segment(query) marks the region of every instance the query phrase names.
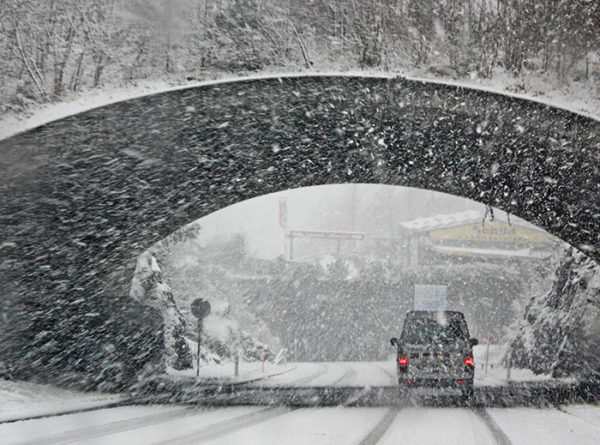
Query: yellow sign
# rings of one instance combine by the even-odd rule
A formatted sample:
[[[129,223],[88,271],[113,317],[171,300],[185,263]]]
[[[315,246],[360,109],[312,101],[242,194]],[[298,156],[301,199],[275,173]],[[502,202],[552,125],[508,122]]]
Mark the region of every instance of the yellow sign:
[[[506,222],[500,221],[482,223],[479,222],[450,228],[435,230],[429,233],[430,239],[437,240],[465,241],[486,242],[493,242],[507,244],[542,244],[552,242],[552,236],[540,230],[528,228],[514,224],[510,225]]]

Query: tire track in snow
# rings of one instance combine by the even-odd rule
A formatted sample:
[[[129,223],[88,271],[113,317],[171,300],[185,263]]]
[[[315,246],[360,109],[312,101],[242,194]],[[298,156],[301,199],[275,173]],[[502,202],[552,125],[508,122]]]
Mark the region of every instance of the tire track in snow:
[[[276,407],[272,407],[250,413],[220,422],[201,429],[195,432],[184,435],[174,439],[157,443],[163,445],[176,445],[192,443],[200,443],[223,436],[244,429],[296,410],[298,408]]]
[[[355,392],[342,403],[342,406],[351,406],[356,404],[361,400],[371,397],[375,396],[375,400],[382,397],[382,393],[385,389],[385,387],[377,386],[366,386],[360,390]],[[378,370],[386,375],[391,379],[390,386],[395,386],[396,377],[390,372],[383,367],[377,364],[372,364],[373,367],[378,369]],[[392,402],[391,405],[395,405],[397,404]],[[376,392],[380,392],[377,396]],[[369,403],[367,406],[371,406]]]
[[[309,382],[313,380],[314,380],[322,375],[328,370],[328,366],[327,366],[323,364],[318,364],[319,368],[320,369],[316,371],[307,376],[293,381],[286,384],[286,385],[299,386],[304,385]]]
[[[471,411],[474,412],[486,427],[491,434],[497,445],[512,445],[512,443],[508,437],[490,415],[485,408],[477,407],[479,408],[471,408]]]
[[[557,405],[559,406],[555,406],[555,409],[560,412],[569,416],[571,416],[588,425],[594,428],[595,429],[600,431],[600,426],[599,424],[579,415],[569,411],[562,407],[563,406]]]
[[[392,386],[396,386],[398,377],[394,374],[380,365],[373,365],[376,366],[378,368],[385,374],[389,377],[391,381],[390,383]]]
[[[355,369],[348,365],[343,364],[339,364],[339,366],[343,367],[345,370],[344,374],[329,385],[327,386],[335,386],[341,383],[342,381],[346,385],[350,385],[354,380],[356,378],[357,372]]]
[[[378,443],[390,426],[396,417],[399,411],[399,408],[393,408],[388,410],[388,411],[378,424],[361,440],[360,445],[374,445]]]
[[[194,408],[185,407],[185,408],[173,410],[165,413],[159,413],[97,425],[91,427],[74,430],[43,438],[41,442],[45,444],[62,444],[76,442],[84,442],[92,439],[111,434],[124,432],[133,430],[147,426],[169,421],[177,418],[197,414],[198,410]],[[30,442],[23,442],[23,444],[40,444],[40,438]]]

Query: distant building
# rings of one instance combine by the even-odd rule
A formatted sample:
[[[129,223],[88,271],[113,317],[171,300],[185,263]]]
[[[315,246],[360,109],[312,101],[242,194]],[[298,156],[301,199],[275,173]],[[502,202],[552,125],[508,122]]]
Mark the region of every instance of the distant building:
[[[481,211],[467,211],[456,213],[416,219],[401,223],[401,233],[405,234],[409,233],[406,263],[413,266],[440,263],[461,263],[477,261],[499,261],[516,260],[543,261],[549,259],[561,243],[558,239],[544,231],[518,218],[509,219],[505,214],[496,213],[493,220],[488,216],[485,220]]]

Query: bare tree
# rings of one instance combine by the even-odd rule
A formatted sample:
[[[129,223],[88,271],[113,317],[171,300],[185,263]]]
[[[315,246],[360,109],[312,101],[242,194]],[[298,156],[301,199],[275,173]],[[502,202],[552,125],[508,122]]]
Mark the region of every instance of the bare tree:
[[[523,71],[539,70],[563,82],[574,77],[590,78],[590,59],[600,52],[600,2],[585,0],[557,1],[525,0],[440,0],[432,3],[419,0],[311,0],[158,0],[3,0],[0,9],[0,51],[4,63],[0,66],[1,94],[9,95],[18,89],[35,101],[54,100],[86,86],[99,87],[109,70],[111,82],[118,84],[137,79],[181,75],[193,77],[205,70],[258,70],[270,65],[310,69],[315,63],[336,66],[340,60],[347,66],[378,67],[389,70],[407,67],[430,68],[437,64],[448,64],[458,76],[474,71],[488,78],[498,66],[519,76]]]

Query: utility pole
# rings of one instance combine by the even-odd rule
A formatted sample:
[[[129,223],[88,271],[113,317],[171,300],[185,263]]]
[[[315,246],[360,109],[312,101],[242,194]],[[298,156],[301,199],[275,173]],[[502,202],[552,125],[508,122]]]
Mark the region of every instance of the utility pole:
[[[201,337],[202,337],[201,332],[202,334],[203,324],[202,319],[198,318],[197,323],[197,362],[196,377],[199,377],[200,359]]]
[[[262,350],[262,354],[261,358],[262,362],[262,373],[266,372],[265,371],[266,350],[265,345],[265,337],[264,326],[261,330]]]
[[[511,374],[511,367],[512,365],[511,360],[512,362],[511,357],[512,353],[511,353],[510,349],[509,349],[506,360],[506,367],[507,365],[506,372],[506,379],[508,384],[510,382]]]
[[[488,338],[487,343],[485,361],[485,373],[484,377],[487,378],[488,372],[489,351],[490,343],[490,336],[488,333]]]

